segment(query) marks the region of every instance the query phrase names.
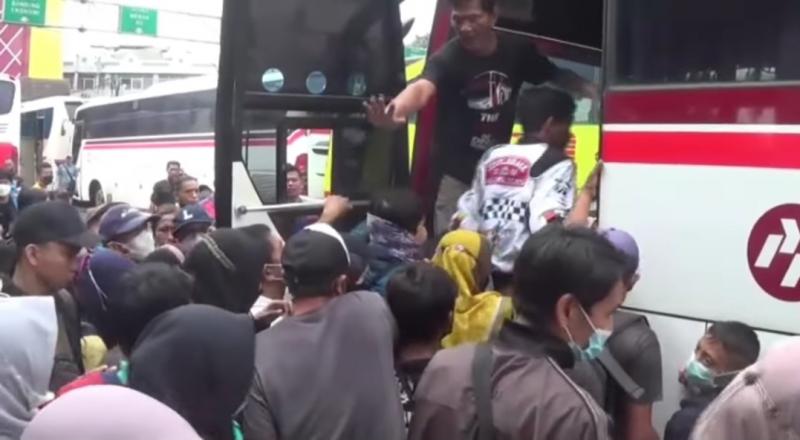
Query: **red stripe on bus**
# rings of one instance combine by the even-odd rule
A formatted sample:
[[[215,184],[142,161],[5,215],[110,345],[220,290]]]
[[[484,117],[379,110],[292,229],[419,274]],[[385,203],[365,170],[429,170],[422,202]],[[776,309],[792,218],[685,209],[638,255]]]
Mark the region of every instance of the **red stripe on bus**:
[[[738,133],[636,132],[603,132],[602,157],[605,162],[616,163],[727,166],[791,169],[800,169],[800,134]]]
[[[662,90],[610,91],[606,93],[604,104],[604,122],[609,123],[639,123],[676,124],[681,123],[704,124],[796,124],[800,122],[800,87],[765,87],[726,87],[703,89],[678,89]]]
[[[213,140],[209,141],[203,141],[187,143],[188,142],[178,142],[174,143],[166,142],[134,143],[108,143],[86,144],[83,149],[92,150],[129,149],[150,149],[173,148],[213,148],[215,145]],[[265,141],[251,142],[246,146],[251,147],[275,147],[275,140],[271,141]]]

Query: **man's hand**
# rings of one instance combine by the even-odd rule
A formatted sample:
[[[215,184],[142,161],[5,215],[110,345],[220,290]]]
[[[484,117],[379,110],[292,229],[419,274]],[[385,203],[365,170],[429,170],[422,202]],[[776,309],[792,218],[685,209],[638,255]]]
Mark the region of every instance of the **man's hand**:
[[[262,310],[256,314],[252,316],[254,323],[257,332],[267,329],[271,326],[274,321],[283,316],[291,316],[293,311],[291,302],[287,301],[279,301],[275,300]]]
[[[320,223],[326,223],[331,224],[349,212],[352,208],[352,206],[349,199],[341,196],[334,195],[328,197],[325,202],[324,208],[319,220]]]
[[[373,96],[369,100],[364,102],[368,121],[376,127],[387,129],[395,129],[406,123],[406,117],[396,115],[396,108],[393,102],[387,102],[384,96],[382,95],[377,97]]]
[[[599,102],[600,98],[600,94],[598,86],[594,83],[586,81],[582,84],[580,92],[584,98],[592,99],[593,103]]]
[[[603,163],[600,159],[597,163],[592,171],[589,176],[583,189],[583,192],[595,199],[598,193],[600,179],[602,174],[603,167]]]

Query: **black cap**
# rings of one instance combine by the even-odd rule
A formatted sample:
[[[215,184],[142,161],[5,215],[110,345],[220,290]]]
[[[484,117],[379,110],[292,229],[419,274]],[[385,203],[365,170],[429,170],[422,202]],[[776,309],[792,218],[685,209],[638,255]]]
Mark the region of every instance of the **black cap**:
[[[42,244],[50,242],[56,242],[83,248],[93,248],[100,242],[100,238],[94,233],[88,230],[76,208],[64,202],[56,201],[49,201],[33,205],[22,211],[16,221],[12,230],[12,235],[17,246],[21,248],[30,244]]]
[[[324,283],[348,272],[350,261],[348,250],[340,234],[330,226],[326,224],[317,223],[308,227],[292,236],[287,243],[283,251],[282,262],[287,283],[291,286],[301,284]]]

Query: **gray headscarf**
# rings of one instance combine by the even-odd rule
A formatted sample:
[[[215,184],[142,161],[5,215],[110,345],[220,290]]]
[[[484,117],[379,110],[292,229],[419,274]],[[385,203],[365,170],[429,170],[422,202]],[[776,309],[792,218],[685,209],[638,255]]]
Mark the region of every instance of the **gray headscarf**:
[[[54,301],[52,297],[0,297],[0,439],[18,439],[29,422],[36,413],[39,406],[48,400],[48,388],[53,367],[57,338],[58,327]]]

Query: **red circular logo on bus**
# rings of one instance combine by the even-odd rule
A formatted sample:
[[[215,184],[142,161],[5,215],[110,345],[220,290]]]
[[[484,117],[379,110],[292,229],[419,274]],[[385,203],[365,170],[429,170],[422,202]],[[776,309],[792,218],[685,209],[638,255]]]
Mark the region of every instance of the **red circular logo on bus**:
[[[771,209],[759,218],[750,234],[747,251],[750,270],[752,275],[759,286],[770,295],[780,300],[796,302],[800,300],[800,204],[784,204]]]

